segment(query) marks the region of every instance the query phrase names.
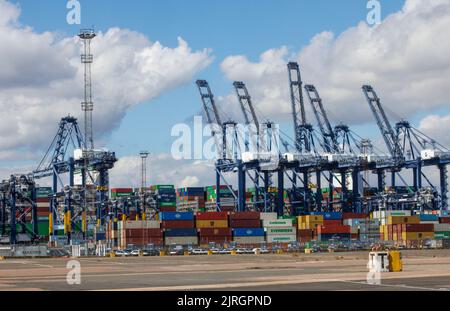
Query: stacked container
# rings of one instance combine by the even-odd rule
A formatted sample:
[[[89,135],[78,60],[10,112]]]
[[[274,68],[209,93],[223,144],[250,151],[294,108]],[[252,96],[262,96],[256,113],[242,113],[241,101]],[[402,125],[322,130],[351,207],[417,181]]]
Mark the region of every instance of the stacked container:
[[[219,194],[220,197],[220,202],[221,210],[224,211],[234,211],[235,207],[235,199],[232,190],[231,190],[225,185],[221,186],[219,192],[217,191],[216,186],[209,186],[205,188],[206,201],[209,202],[215,203]]]
[[[162,223],[162,227],[164,231],[165,243],[167,245],[173,244],[184,245],[194,245],[198,244],[197,232],[195,228],[194,215],[192,212],[159,212],[159,218]]]
[[[114,199],[120,198],[123,197],[129,197],[133,195],[134,193],[132,188],[115,188],[111,189],[111,198]]]
[[[179,188],[177,191],[177,202],[180,204],[195,204],[196,206],[193,210],[200,211],[204,211],[205,207],[205,193],[204,188],[200,187],[188,187],[184,188]]]
[[[440,223],[438,224],[434,224],[434,228],[435,236],[436,239],[450,239],[450,223]]]
[[[317,236],[319,241],[326,241],[332,239],[346,240],[350,240],[352,238],[351,234],[352,231],[350,226],[342,225],[332,226],[328,226],[322,225],[317,227]]]
[[[233,242],[235,242],[239,244],[246,245],[251,244],[251,245],[265,243],[264,230],[263,228],[236,228],[234,229],[233,230]]]
[[[258,212],[231,212],[230,215],[230,227],[233,228],[260,228],[261,226],[260,217],[260,213]]]
[[[118,233],[119,231],[118,243],[123,249],[130,245],[140,246],[141,247],[150,244],[159,245],[157,246],[163,245],[163,233],[160,227],[160,221],[148,220],[150,221],[122,221],[118,222]]]
[[[268,243],[288,243],[297,241],[297,230],[293,225],[293,221],[289,219],[281,219],[277,220],[267,220],[263,221],[263,226],[265,229]]]
[[[156,186],[151,186],[151,190],[155,193],[157,205],[159,211],[164,212],[175,212],[177,208],[177,199],[176,192],[173,185],[154,185]]]
[[[321,215],[309,215],[305,216],[299,216],[298,219],[298,228],[299,230],[303,230],[307,229],[312,230],[316,229],[318,225],[323,225],[324,221],[324,217]]]

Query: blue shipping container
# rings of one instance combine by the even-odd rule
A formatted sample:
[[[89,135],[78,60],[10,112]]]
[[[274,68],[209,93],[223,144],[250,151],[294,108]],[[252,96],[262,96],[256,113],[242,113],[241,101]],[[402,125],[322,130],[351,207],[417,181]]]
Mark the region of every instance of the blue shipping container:
[[[184,237],[197,236],[197,230],[194,228],[188,228],[184,229],[165,229],[164,234],[167,237]]]
[[[421,214],[420,217],[420,221],[439,221],[439,217],[438,215],[428,214]]]
[[[101,241],[106,240],[106,234],[104,233],[97,233],[96,236],[96,241]]]
[[[161,221],[165,221],[182,220],[194,220],[194,216],[193,212],[162,212],[158,214]]]
[[[242,237],[249,236],[264,236],[264,228],[237,228],[233,229],[233,235],[236,236]]]
[[[324,218],[324,220],[342,220],[343,216],[343,214],[339,212],[313,212],[315,213],[311,213],[311,215],[322,215]]]

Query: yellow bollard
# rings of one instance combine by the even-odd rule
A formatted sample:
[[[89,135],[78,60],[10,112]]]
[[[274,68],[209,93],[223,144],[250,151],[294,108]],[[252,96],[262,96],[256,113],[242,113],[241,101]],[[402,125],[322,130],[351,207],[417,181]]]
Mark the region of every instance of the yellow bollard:
[[[401,252],[397,251],[390,251],[389,254],[389,271],[392,272],[399,272],[403,271],[403,265],[402,261]]]
[[[142,213],[142,220],[145,221],[146,219],[146,213]]]
[[[208,256],[214,255],[212,254],[214,253],[210,250],[208,250]]]
[[[116,255],[114,252],[111,252],[109,255],[109,257],[113,258],[117,256]]]
[[[0,257],[0,261],[4,261],[5,259],[5,257],[1,256]]]
[[[162,250],[159,252],[159,256],[162,256],[160,257],[165,256],[166,256],[166,252]]]
[[[236,250],[232,250],[231,253],[231,255],[235,256],[236,254],[237,256],[237,251]]]
[[[127,220],[127,216],[124,214],[122,214],[122,221],[126,221]]]
[[[143,252],[141,249],[139,252],[139,257],[143,257],[144,255],[143,256]]]
[[[282,254],[285,252],[281,249],[278,249],[276,253],[278,254]]]
[[[311,254],[312,253],[312,249],[308,248],[305,249],[305,254]]]
[[[189,251],[184,251],[184,256],[189,256],[189,254],[190,256]]]

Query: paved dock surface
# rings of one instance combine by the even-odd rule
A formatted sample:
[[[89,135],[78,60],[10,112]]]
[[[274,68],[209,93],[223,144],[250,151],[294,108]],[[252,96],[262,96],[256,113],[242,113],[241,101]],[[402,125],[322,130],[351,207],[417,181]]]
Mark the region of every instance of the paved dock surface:
[[[81,285],[68,285],[66,277],[69,270],[66,266],[71,259],[64,258],[52,259],[8,259],[0,262],[0,291],[16,290],[37,291],[103,290],[124,291],[159,291],[164,290],[191,291],[203,290],[214,291],[253,291],[266,290],[283,291],[324,290],[343,291],[347,290],[382,291],[450,290],[450,250],[425,250],[421,251],[403,251],[404,271],[399,273],[382,273],[381,285],[370,285],[366,283],[368,253],[328,253],[324,254],[244,255],[233,256],[229,255],[199,256],[104,258],[85,258],[77,259],[81,265]]]

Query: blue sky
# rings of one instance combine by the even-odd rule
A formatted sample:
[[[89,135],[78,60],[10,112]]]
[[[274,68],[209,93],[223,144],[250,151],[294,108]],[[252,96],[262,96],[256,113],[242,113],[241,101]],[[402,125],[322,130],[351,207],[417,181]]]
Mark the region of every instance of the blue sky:
[[[104,31],[112,27],[126,28],[143,33],[152,41],[159,41],[165,46],[176,47],[178,36],[182,36],[193,50],[208,48],[213,50],[214,62],[198,76],[209,80],[217,95],[227,95],[232,88],[220,70],[220,63],[229,55],[245,55],[252,60],[257,60],[260,54],[268,49],[286,45],[291,51],[298,51],[311,40],[314,35],[323,31],[331,31],[337,34],[365,19],[367,12],[365,1],[356,0],[336,1],[323,0],[315,1],[271,1],[265,0],[231,1],[205,1],[201,0],[183,1],[150,1],[138,0],[130,1],[86,0],[82,2],[82,27],[95,26],[96,30]],[[169,152],[171,144],[170,129],[176,123],[181,122],[201,109],[197,91],[193,84],[188,84],[164,94],[150,103],[143,103],[130,109],[118,129],[114,131],[108,141],[108,147],[122,155],[134,154],[143,149],[148,149],[154,152]],[[32,27],[37,32],[49,31],[61,33],[62,37],[76,34],[80,27],[66,24],[66,1],[44,0],[17,0],[23,10],[19,22]],[[405,4],[403,0],[381,1],[383,17],[400,9]]]

